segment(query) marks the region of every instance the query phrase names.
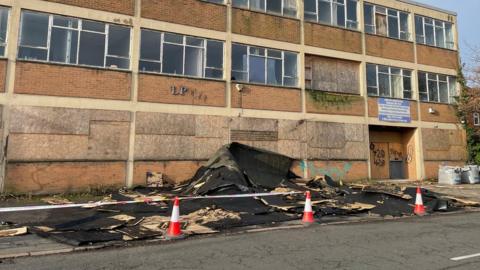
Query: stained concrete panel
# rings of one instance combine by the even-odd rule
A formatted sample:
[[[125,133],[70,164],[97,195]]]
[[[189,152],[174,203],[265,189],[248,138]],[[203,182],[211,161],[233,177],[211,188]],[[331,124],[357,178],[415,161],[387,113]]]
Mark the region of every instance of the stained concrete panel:
[[[278,142],[276,141],[235,141],[239,143],[240,143],[254,147],[270,151],[277,152],[278,152]]]
[[[83,160],[87,156],[88,136],[76,135],[57,135],[35,134],[10,134],[8,146],[7,157],[10,161],[53,161],[76,160]]]
[[[229,130],[228,132],[230,118],[219,116],[197,115],[195,123],[195,137],[214,138],[228,138]]]
[[[322,160],[323,159],[329,159],[329,149],[323,148],[311,147],[307,146],[307,159],[318,159]]]
[[[337,159],[352,160],[367,160],[369,152],[367,150],[366,144],[363,142],[346,142],[345,147],[340,149],[329,149],[329,159],[333,159],[333,160]]]
[[[10,124],[9,128],[11,133],[21,133],[52,134],[63,134],[88,135],[89,131],[89,119],[90,115],[88,110],[60,108],[15,106],[10,108]]]
[[[160,113],[142,112],[138,112],[136,116],[136,134],[168,135],[195,136],[195,116],[193,115],[170,114]]]
[[[195,145],[193,136],[162,135],[136,135],[135,144],[135,160],[186,160],[195,158]]]
[[[272,119],[250,118],[242,118],[236,117],[231,119],[230,128],[233,130],[241,130],[262,131],[278,131],[278,120]]]
[[[279,120],[278,123],[278,138],[281,140],[296,140],[300,141],[305,142],[307,137],[307,124],[305,121],[283,120]]]
[[[359,124],[344,124],[345,132],[345,139],[346,141],[355,142],[364,142],[366,137],[366,134],[367,130],[365,125]]]
[[[90,115],[90,121],[108,121],[112,122],[116,121],[123,122],[130,122],[131,120],[131,112],[125,111],[119,111],[99,110],[91,110],[89,111]]]
[[[306,143],[300,142],[302,141],[292,140],[279,140],[278,143],[278,153],[288,156],[295,159],[303,159],[306,154]]]
[[[110,122],[97,121],[91,122],[90,129],[90,134],[88,144],[88,151],[87,156],[89,160],[128,160],[129,139],[130,123],[126,122]]]
[[[343,148],[345,144],[345,134],[344,125],[337,123],[315,122],[308,122],[307,127],[307,140],[309,147],[332,148]]]
[[[196,138],[194,139],[195,147],[194,153],[196,161],[197,160],[207,160],[211,158],[216,151],[224,145],[228,143],[228,140],[223,138]]]

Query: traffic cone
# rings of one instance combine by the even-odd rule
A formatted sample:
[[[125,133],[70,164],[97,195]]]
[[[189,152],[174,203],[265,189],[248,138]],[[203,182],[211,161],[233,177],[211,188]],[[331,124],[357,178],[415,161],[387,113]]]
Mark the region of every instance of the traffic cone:
[[[414,214],[421,216],[425,215],[426,213],[425,208],[423,204],[422,193],[420,187],[417,187],[416,194],[416,199],[414,211]]]
[[[302,222],[307,223],[313,223],[314,221],[312,209],[311,200],[311,196],[310,191],[307,191],[306,194],[306,198],[303,215]]]
[[[172,211],[171,218],[167,232],[166,238],[169,239],[176,239],[184,237],[181,231],[181,225],[179,219],[180,214],[179,207],[179,198],[175,197]]]

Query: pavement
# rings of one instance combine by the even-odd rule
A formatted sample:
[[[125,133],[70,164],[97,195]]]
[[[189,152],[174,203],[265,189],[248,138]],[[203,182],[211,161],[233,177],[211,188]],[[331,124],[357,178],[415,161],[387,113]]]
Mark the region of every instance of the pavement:
[[[171,242],[166,244],[147,244],[126,248],[112,248],[93,251],[69,253],[52,256],[40,256],[1,260],[0,269],[19,269],[23,270],[60,269],[276,269],[414,269],[480,269],[480,212],[471,212],[398,219],[397,220],[329,225],[316,224],[308,227],[291,229],[227,235],[221,234],[206,238],[199,238],[186,241]]]

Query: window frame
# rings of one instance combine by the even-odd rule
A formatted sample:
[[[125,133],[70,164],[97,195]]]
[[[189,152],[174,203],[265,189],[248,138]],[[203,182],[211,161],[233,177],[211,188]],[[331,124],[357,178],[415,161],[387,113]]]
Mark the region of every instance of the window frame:
[[[420,44],[451,50],[455,50],[456,44],[453,31],[454,31],[454,25],[453,23],[420,15],[416,14],[415,17],[415,24],[417,24],[417,18],[420,18],[422,23],[421,27],[423,31],[423,35],[419,35],[418,33],[415,33],[415,41]],[[437,22],[442,22],[442,30],[444,42],[444,46],[438,46],[437,43],[437,33],[436,35]],[[427,43],[426,25],[432,25],[433,29],[433,45]],[[453,40],[449,41],[447,37],[448,37],[447,32],[447,25],[451,25],[451,35]],[[432,24],[424,22],[427,20],[432,20]],[[419,41],[420,36],[424,41]]]
[[[368,85],[368,72],[366,72],[367,82],[367,96],[376,97],[392,98],[395,99],[413,100],[413,89],[405,89],[405,83],[404,79],[409,77],[410,81],[410,88],[412,88],[413,70],[396,67],[389,66],[369,63],[367,63],[366,71],[368,71],[368,66],[375,66],[376,85],[374,86]],[[392,69],[399,69],[400,73],[402,88],[402,97],[395,97],[393,93],[392,81],[392,77],[397,75],[392,73]],[[389,83],[389,96],[380,95],[380,81],[379,77],[379,73],[388,75]],[[388,73],[378,71],[380,67],[388,68]],[[369,88],[376,88],[376,94],[369,93]],[[405,92],[410,92],[410,97],[405,97]],[[410,73],[410,75],[405,75],[406,71]]]
[[[353,30],[359,30],[359,22],[360,24],[359,15],[359,9],[360,5],[358,0],[351,0],[356,2],[356,15],[357,21],[353,21],[348,19],[348,0],[344,0],[344,3],[339,3],[335,1],[337,0],[314,0],[315,2],[315,7],[316,13],[315,11],[316,20],[309,19],[305,19],[305,21],[314,22],[321,24]],[[328,2],[330,6],[330,23],[326,23],[319,20],[320,13],[319,10],[319,1],[325,2],[326,3]],[[339,25],[335,22],[334,24],[333,8],[334,4],[341,5],[345,6],[344,7],[344,13],[345,23],[342,27],[342,25]],[[307,5],[304,5],[304,13],[308,13],[312,15],[315,13],[305,11],[305,6]],[[352,22],[355,27],[349,27],[349,21],[351,24]]]
[[[295,15],[291,15],[285,14],[285,1],[288,1],[286,0],[281,0],[281,13],[269,11],[267,7],[268,7],[268,0],[261,0],[264,4],[264,10],[254,9],[251,6],[251,1],[253,0],[246,0],[247,2],[247,6],[235,4],[235,0],[232,0],[232,7],[237,8],[245,8],[249,10],[269,14],[286,17],[293,18],[298,18],[299,13],[298,6],[298,1],[295,1]]]
[[[239,73],[246,74],[246,80],[231,79],[234,82],[240,82],[252,84],[258,84],[277,87],[298,88],[299,86],[299,60],[298,53],[296,52],[268,48],[237,43],[232,43],[232,52],[233,50],[233,45],[246,47],[247,54],[246,55],[246,70],[238,70],[233,68],[233,52],[232,55],[232,63],[231,76],[233,79],[233,73]],[[264,60],[264,83],[256,82],[252,82],[250,79],[250,62],[251,56],[258,57],[262,57]],[[282,61],[282,80],[281,84],[268,84],[268,59],[274,59]],[[286,61],[285,52],[296,56],[296,71],[295,77],[289,76],[286,75],[286,69],[285,65]],[[264,50],[264,54],[263,56],[251,53],[251,48],[257,49]],[[281,58],[277,57],[269,56],[268,54],[270,50],[273,51],[281,52]],[[295,85],[285,85],[285,79],[295,79]]]
[[[131,70],[132,66],[132,28],[124,25],[121,25],[87,19],[48,13],[29,10],[22,10],[20,20],[16,60],[59,64],[75,66],[99,68],[117,70]],[[58,61],[50,60],[50,57],[52,48],[51,44],[52,32],[53,28],[58,29],[62,29],[70,31],[76,31],[78,36],[77,38],[76,57],[75,63]],[[46,47],[25,45],[22,45],[21,40],[23,32],[23,28],[24,14],[27,13],[40,14],[48,17],[48,25],[47,42]],[[103,66],[96,65],[82,64],[79,63],[81,34],[84,33],[92,33],[104,35]],[[108,53],[109,47],[108,43],[110,34],[110,25],[114,25],[125,28],[129,30],[128,47],[128,57],[111,54]],[[24,58],[20,57],[20,48],[26,48],[46,50],[46,59],[40,59]],[[77,20],[77,28],[73,27],[54,25],[54,17],[60,17]],[[107,57],[128,60],[128,68],[107,66]],[[83,28],[83,24],[85,21],[98,23],[104,25],[104,32],[85,29]]]
[[[449,87],[454,83],[455,86],[457,81],[456,77],[448,75],[418,71],[418,81],[419,88],[418,86],[419,100],[421,102],[437,103],[446,104],[454,104],[455,99],[458,95],[458,91],[456,91],[456,95],[451,95],[453,90]],[[434,81],[431,79],[429,79],[430,75],[435,76],[435,80],[437,89],[437,94],[438,100],[430,100],[430,92],[429,81]],[[447,90],[448,102],[442,102],[440,99],[441,95],[440,94],[440,82],[446,82],[447,86]],[[426,88],[424,92],[420,88],[420,81],[423,74],[424,76],[425,84]],[[421,97],[421,94],[426,94],[427,100],[423,100]],[[439,80],[441,75],[446,77],[446,81]],[[456,86],[454,90],[457,90]]]
[[[0,46],[3,46],[4,50],[3,54],[0,55],[0,58],[5,58],[7,57],[7,53],[9,41],[9,28],[11,21],[11,8],[6,6],[0,6],[0,9],[2,9],[6,10],[7,14],[6,22],[5,41],[2,43],[0,43]]]
[[[480,126],[480,113],[478,112],[474,112],[473,115],[473,125],[476,126]]]
[[[376,35],[383,36],[394,39],[406,41],[412,41],[412,32],[410,22],[409,23],[411,14],[410,13],[395,9],[369,3],[364,3],[364,10],[368,7],[372,7],[372,16],[373,24],[368,24],[365,16],[366,12],[364,11],[364,29],[366,34],[371,34]],[[376,20],[377,8],[381,8],[386,10],[385,17],[386,15],[386,35],[383,35],[377,32],[377,24]],[[390,15],[390,11],[396,12],[396,17],[398,26],[397,27],[398,33],[398,37],[394,37],[390,36],[390,27],[389,18],[394,16]],[[406,13],[407,17],[407,22],[408,32],[402,31],[402,24],[401,15]],[[367,31],[367,30],[367,26],[372,27],[374,33]],[[406,34],[407,38],[405,39],[402,38],[402,33]]]
[[[225,41],[218,40],[175,33],[142,28],[140,36],[139,64],[139,72],[143,73],[160,74],[172,76],[177,76],[194,78],[205,79],[220,80],[224,80],[225,76]],[[170,44],[175,45],[182,46],[183,50],[182,61],[182,74],[179,74],[164,72],[164,63],[163,59],[164,53],[164,44]],[[142,53],[141,49],[142,41],[142,32],[145,31],[152,32],[160,35],[160,46],[158,49],[160,52],[159,56],[159,60],[157,60],[142,58]],[[197,48],[202,49],[202,76],[187,75],[185,74],[186,52],[186,47]],[[208,66],[207,62],[208,52],[208,41],[213,42],[222,43],[222,69],[212,66]],[[146,70],[142,70],[140,67],[142,62],[156,63],[160,65],[160,72]],[[177,35],[182,37],[182,43],[177,43],[165,41],[165,34],[172,34]],[[208,69],[216,70],[222,72],[222,76],[220,78],[214,77],[206,77],[206,70]],[[203,42],[203,46],[187,45],[187,38],[201,39]]]

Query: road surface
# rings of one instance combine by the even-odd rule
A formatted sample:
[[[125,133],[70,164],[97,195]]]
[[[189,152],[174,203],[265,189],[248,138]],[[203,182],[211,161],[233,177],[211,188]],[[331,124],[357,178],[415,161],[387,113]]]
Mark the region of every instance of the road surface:
[[[305,228],[231,235],[219,235],[206,238],[193,239],[167,244],[148,245],[51,256],[21,258],[14,260],[4,260],[0,265],[0,269],[38,270],[45,269],[170,269],[303,269],[480,269],[480,213],[465,213],[387,221],[324,226],[316,225]]]

